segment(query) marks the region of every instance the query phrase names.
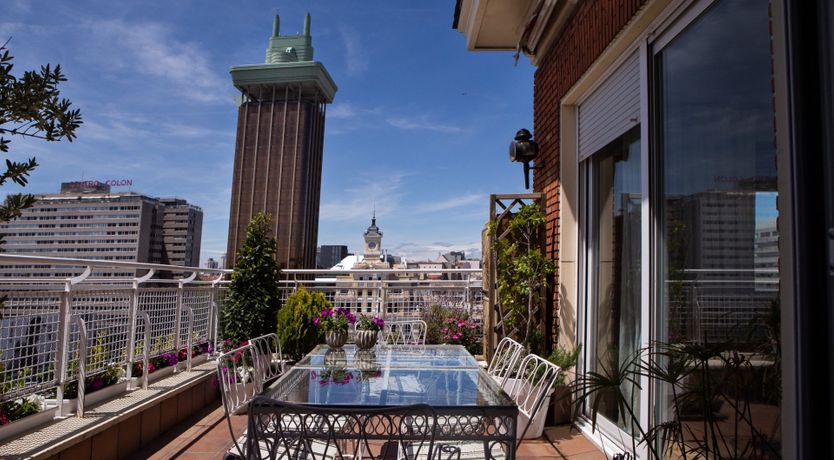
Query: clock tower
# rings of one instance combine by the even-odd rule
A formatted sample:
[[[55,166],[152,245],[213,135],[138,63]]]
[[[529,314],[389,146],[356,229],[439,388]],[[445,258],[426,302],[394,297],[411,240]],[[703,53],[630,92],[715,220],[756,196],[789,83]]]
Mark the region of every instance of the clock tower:
[[[364,261],[378,260],[381,254],[381,240],[383,235],[376,224],[375,212],[374,211],[371,224],[367,229],[364,234],[365,245],[364,250]]]

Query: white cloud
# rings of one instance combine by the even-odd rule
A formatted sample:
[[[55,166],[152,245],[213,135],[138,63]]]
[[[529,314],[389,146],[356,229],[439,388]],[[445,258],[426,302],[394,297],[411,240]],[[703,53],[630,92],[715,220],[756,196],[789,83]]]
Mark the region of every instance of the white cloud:
[[[336,196],[325,196],[320,208],[320,219],[324,221],[346,221],[369,218],[374,209],[380,214],[390,215],[395,213],[399,208],[403,192],[403,179],[409,174],[403,173],[391,172],[380,176],[371,176],[360,178],[356,187],[344,190]]]
[[[363,47],[361,43],[361,38],[358,31],[352,28],[346,27],[342,27],[340,31],[345,47],[346,70],[349,76],[358,76],[362,74],[368,69],[369,63],[367,52]]]
[[[432,120],[427,116],[423,115],[411,118],[405,117],[390,117],[386,119],[386,122],[393,127],[406,130],[425,130],[451,134],[465,132],[462,128],[444,123],[437,122]]]
[[[442,242],[414,241],[399,243],[388,249],[390,254],[401,256],[413,261],[415,260],[436,259],[438,255],[452,251],[464,251],[468,258],[480,258],[481,254],[481,241]]]
[[[166,80],[178,94],[194,101],[211,103],[220,102],[227,102],[226,91],[228,84],[210,67],[211,57],[207,51],[197,43],[178,40],[169,27],[161,23],[149,22],[136,23],[113,19],[90,22],[85,25],[96,38],[97,48],[93,57],[109,67],[115,65],[123,69],[127,68],[140,74]]]
[[[416,212],[427,213],[436,212],[479,204],[482,205],[487,202],[487,195],[476,193],[469,193],[464,195],[453,198],[423,204],[416,207]]]

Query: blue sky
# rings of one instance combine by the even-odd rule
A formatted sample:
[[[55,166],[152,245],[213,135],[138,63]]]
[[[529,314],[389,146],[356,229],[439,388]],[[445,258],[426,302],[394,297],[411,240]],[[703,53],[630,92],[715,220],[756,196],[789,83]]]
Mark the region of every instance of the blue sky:
[[[85,122],[75,143],[12,143],[12,159],[36,156],[41,164],[26,189],[31,193],[54,193],[62,181],[133,178],[132,190],[154,196],[180,196],[204,208],[202,260],[225,253],[236,120],[235,94],[228,72],[231,65],[263,63],[276,7],[280,12],[282,33],[300,33],[305,12],[311,11],[315,59],[324,63],[339,87],[334,103],[329,107],[325,135],[319,244],[344,244],[358,252],[375,203],[384,249],[412,258],[433,257],[450,249],[480,253],[480,233],[488,216],[488,194],[523,192],[521,165],[508,163],[506,148],[518,128],[532,128],[532,66],[524,58],[514,67],[511,52],[477,53],[467,52],[463,35],[451,28],[455,1],[194,1],[75,1],[71,2],[3,0],[0,37],[13,37],[9,45],[17,73],[47,63],[61,63],[68,78],[61,92],[82,110]],[[4,194],[17,190],[7,185]]]

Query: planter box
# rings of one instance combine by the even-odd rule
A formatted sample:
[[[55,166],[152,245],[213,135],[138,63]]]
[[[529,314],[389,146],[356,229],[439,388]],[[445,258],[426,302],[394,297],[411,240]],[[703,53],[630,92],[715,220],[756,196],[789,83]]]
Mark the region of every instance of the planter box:
[[[149,384],[156,381],[173,374],[177,367],[178,366],[169,366],[153,372],[148,375],[148,380]],[[143,377],[132,377],[131,382],[131,388],[140,388],[142,384]]]
[[[100,403],[126,392],[128,383],[126,380],[101,389],[94,392],[85,394],[85,409]],[[77,397],[70,399],[64,399],[63,406],[61,414],[56,414],[56,416],[65,417],[75,413],[77,409]],[[49,406],[57,406],[57,400],[53,399],[48,399],[44,402]]]
[[[542,437],[549,406],[554,392],[552,389],[551,392],[545,396],[541,406],[530,423],[530,425],[525,434],[523,439],[533,439]],[[519,411],[517,422],[517,438],[520,439],[529,418]],[[503,387],[508,394],[515,399],[510,392],[513,388],[517,379],[509,378],[506,382]],[[521,385],[521,392],[526,391],[525,387]]]
[[[55,418],[56,411],[56,407],[53,406],[40,412],[28,416],[10,423],[6,425],[0,426],[0,442],[10,438],[14,438],[23,433],[50,422]],[[45,405],[48,403],[45,400]]]

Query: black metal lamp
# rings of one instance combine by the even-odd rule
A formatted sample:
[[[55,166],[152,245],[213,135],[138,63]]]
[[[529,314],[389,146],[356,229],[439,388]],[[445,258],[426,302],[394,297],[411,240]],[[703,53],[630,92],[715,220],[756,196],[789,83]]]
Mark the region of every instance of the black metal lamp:
[[[533,136],[527,129],[519,129],[510,145],[509,150],[510,160],[514,162],[521,162],[524,166],[524,172],[525,188],[529,190],[529,173],[531,169],[537,169],[533,166],[530,166],[530,162],[536,159],[539,149],[537,143],[532,140]]]

